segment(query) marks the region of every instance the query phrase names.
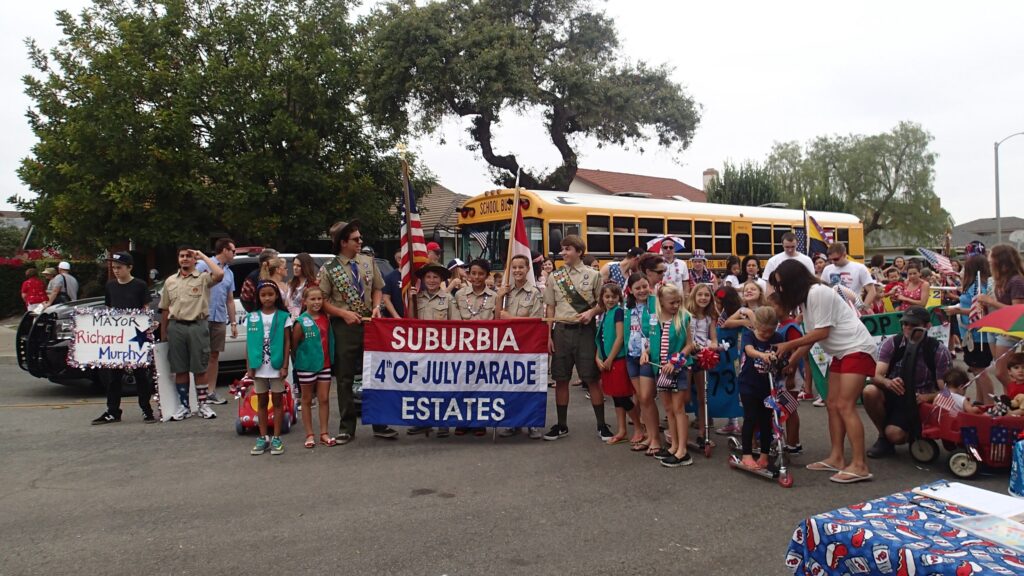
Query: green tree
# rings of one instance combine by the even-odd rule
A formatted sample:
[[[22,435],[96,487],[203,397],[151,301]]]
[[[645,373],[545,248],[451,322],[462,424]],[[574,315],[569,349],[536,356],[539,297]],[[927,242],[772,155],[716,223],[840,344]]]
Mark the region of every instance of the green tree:
[[[0,256],[5,256],[9,257],[14,256],[15,252],[21,248],[21,243],[25,233],[20,229],[14,226],[7,224],[0,224]]]
[[[809,208],[847,211],[862,218],[866,238],[877,231],[890,231],[908,242],[929,243],[941,238],[950,221],[950,215],[943,209],[933,188],[934,166],[937,155],[928,148],[933,137],[919,125],[911,122],[902,122],[889,132],[880,134],[818,137],[802,149],[797,143],[776,144],[768,160],[768,165],[780,183],[782,194],[790,202],[799,202],[800,196],[807,196]]]
[[[283,247],[317,236],[339,217],[361,217],[370,231],[395,230],[395,216],[390,212],[401,190],[394,138],[367,128],[358,76],[355,28],[349,23],[350,0],[96,0],[76,18],[64,10],[56,13],[64,37],[48,52],[29,40],[29,54],[36,73],[23,79],[34,104],[27,116],[38,141],[18,172],[37,197],[13,199],[34,223],[59,242],[72,247],[103,247],[131,236],[140,246],[204,240],[214,230]]]
[[[447,0],[419,5],[413,0],[393,0],[375,10],[364,22],[365,81],[369,110],[377,124],[396,134],[433,132],[445,117],[470,118],[472,146],[487,162],[497,183],[510,184],[522,167],[521,185],[533,188],[566,189],[578,165],[577,140],[591,137],[601,145],[635,146],[641,150],[650,140],[678,154],[688,147],[700,118],[699,107],[680,85],[672,81],[669,67],[624,62],[613,22],[602,13],[593,11],[587,0]],[[561,157],[561,165],[544,175],[522,166],[514,153],[499,153],[494,146],[494,128],[510,116],[532,110],[542,111],[549,138]]]
[[[781,198],[776,188],[776,184],[770,171],[765,167],[753,162],[748,161],[738,166],[728,162],[724,166],[722,174],[710,182],[706,190],[708,202],[723,204],[750,206],[757,206],[779,202]]]

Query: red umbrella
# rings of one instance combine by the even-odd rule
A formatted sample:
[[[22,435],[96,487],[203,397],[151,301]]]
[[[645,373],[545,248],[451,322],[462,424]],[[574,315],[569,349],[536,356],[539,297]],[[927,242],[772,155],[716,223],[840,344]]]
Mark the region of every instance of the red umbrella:
[[[1024,336],[1024,305],[1010,305],[1002,308],[985,316],[969,325],[967,329],[978,329],[984,332],[990,332],[1008,334],[1015,336]]]

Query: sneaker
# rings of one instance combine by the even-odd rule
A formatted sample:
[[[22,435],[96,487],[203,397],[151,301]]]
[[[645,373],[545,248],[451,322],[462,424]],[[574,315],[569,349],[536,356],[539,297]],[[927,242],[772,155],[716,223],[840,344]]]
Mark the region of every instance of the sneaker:
[[[681,458],[674,455],[671,455],[667,458],[661,460],[661,465],[667,467],[672,468],[691,465],[693,462],[692,456],[688,452]]]
[[[879,437],[872,447],[866,451],[866,455],[870,458],[881,458],[895,454],[895,448],[888,440],[883,437]]]
[[[552,441],[557,440],[569,434],[569,428],[555,424],[549,430],[549,431],[542,436],[545,441]]]
[[[398,432],[390,427],[386,427],[382,430],[373,432],[373,436],[378,438],[387,439],[394,439],[398,437]]]
[[[602,424],[597,427],[598,435],[601,440],[606,442],[610,440],[614,435],[607,424]]]
[[[267,451],[269,447],[269,442],[265,436],[259,436],[256,441],[255,446],[249,451],[253,455],[261,455]]]
[[[802,454],[803,449],[802,448],[802,444],[799,443],[793,446],[789,445],[785,445],[783,450],[787,453],[791,455],[797,455]]]
[[[144,414],[144,418],[143,419],[144,423],[154,423],[158,421],[152,413],[147,413],[149,414]]]
[[[201,403],[198,412],[201,417],[205,419],[213,419],[217,417],[216,412],[210,407],[208,403]]]
[[[736,435],[740,434],[741,430],[739,426],[730,423],[714,431],[719,435],[729,436]]]
[[[223,405],[227,404],[227,399],[220,396],[214,392],[209,392],[207,396],[206,402],[210,404],[219,405]]]
[[[121,420],[120,416],[113,415],[108,412],[104,412],[101,416],[95,419],[90,423],[93,425],[100,425],[104,424],[120,422]]]
[[[406,432],[407,435],[417,435],[424,434],[428,433],[432,428],[428,426],[415,426],[407,429]]]
[[[438,427],[436,434],[436,437],[441,438],[446,438],[450,436],[450,427]]]
[[[344,445],[349,443],[355,438],[351,435],[346,432],[341,432],[335,437],[336,445]]]
[[[528,432],[529,430],[529,438],[534,440],[543,438],[543,429],[539,427],[529,427]]]
[[[659,451],[654,454],[654,458],[662,461],[674,456],[668,449],[663,447]]]
[[[812,402],[812,406],[817,407],[825,407],[825,401],[822,397],[819,396]]]
[[[511,437],[517,435],[521,432],[521,428],[503,428],[498,432],[498,436],[504,438]]]
[[[277,435],[271,439],[270,446],[270,453],[273,455],[278,455],[283,454],[284,450],[284,446],[282,440]]]
[[[171,420],[176,421],[180,421],[189,418],[193,415],[187,406],[182,405],[171,417]]]

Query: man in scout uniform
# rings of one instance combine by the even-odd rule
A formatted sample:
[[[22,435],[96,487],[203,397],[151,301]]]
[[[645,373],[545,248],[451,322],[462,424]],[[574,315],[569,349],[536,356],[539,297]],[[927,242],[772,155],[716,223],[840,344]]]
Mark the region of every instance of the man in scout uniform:
[[[418,288],[418,283],[413,283],[409,290],[415,299],[415,312],[413,317],[423,320],[449,320],[452,296],[442,289],[442,283],[450,277],[450,271],[439,263],[429,263],[416,270],[415,274],[421,281],[423,289]],[[427,433],[432,427],[426,426],[412,426],[405,432],[410,435],[414,435]],[[448,427],[439,427],[437,437],[446,437],[450,434]]]
[[[340,433],[336,439],[339,444],[347,444],[354,439],[357,418],[354,403],[353,385],[355,376],[362,373],[363,347],[363,320],[381,317],[383,279],[372,257],[359,252],[363,241],[359,221],[337,223],[331,228],[332,248],[338,257],[321,267],[318,282],[324,296],[323,310],[333,319],[331,323],[335,338],[335,357],[332,366],[337,383],[340,420]],[[373,425],[374,437],[385,438],[397,438],[397,432],[389,427],[382,425]]]
[[[210,335],[207,321],[211,288],[222,280],[224,273],[217,261],[188,246],[180,246],[177,255],[180,272],[166,279],[161,295],[159,307],[162,311],[161,340],[168,342],[168,355],[170,371],[174,374],[176,387],[181,405],[171,418],[177,422],[191,416],[189,405],[189,373],[195,374],[195,379],[199,414],[206,419],[215,418],[216,414],[207,403],[207,372],[210,353]],[[200,273],[195,268],[197,258],[206,264],[208,271]]]
[[[544,436],[544,440],[556,440],[567,435],[569,431],[566,424],[569,398],[569,384],[574,366],[580,378],[588,387],[597,422],[598,434],[604,441],[613,436],[605,421],[603,396],[599,383],[599,374],[596,364],[596,330],[592,320],[599,312],[600,272],[581,263],[586,246],[578,235],[567,235],[561,243],[564,265],[552,273],[546,283],[543,295],[547,318],[554,318],[550,346],[552,354],[551,374],[556,383],[556,397],[557,421]]]
[[[486,287],[486,281],[490,274],[490,263],[483,259],[476,259],[469,263],[468,286],[466,285],[451,296],[449,313],[452,320],[491,320],[495,319],[496,292]],[[461,436],[471,431],[475,436],[483,436],[487,431],[483,428],[469,428],[457,427],[454,435]]]
[[[509,264],[511,272],[511,279],[498,290],[496,300],[496,316],[503,319],[516,318],[541,318],[543,314],[543,297],[535,282],[529,282],[528,273],[532,262],[524,255],[520,254],[513,257]],[[514,436],[520,432],[520,428],[506,428],[499,432],[499,436],[506,437]],[[543,430],[539,428],[529,427],[529,435],[530,439],[541,439]]]

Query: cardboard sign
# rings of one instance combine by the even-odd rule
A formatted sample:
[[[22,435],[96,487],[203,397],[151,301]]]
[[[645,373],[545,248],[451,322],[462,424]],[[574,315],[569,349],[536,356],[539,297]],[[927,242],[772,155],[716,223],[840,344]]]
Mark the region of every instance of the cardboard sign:
[[[94,309],[76,309],[72,317],[72,337],[67,363],[73,367],[90,368],[100,367],[129,369],[148,366],[152,363],[153,336],[151,330],[153,319],[152,313],[140,310]]]

